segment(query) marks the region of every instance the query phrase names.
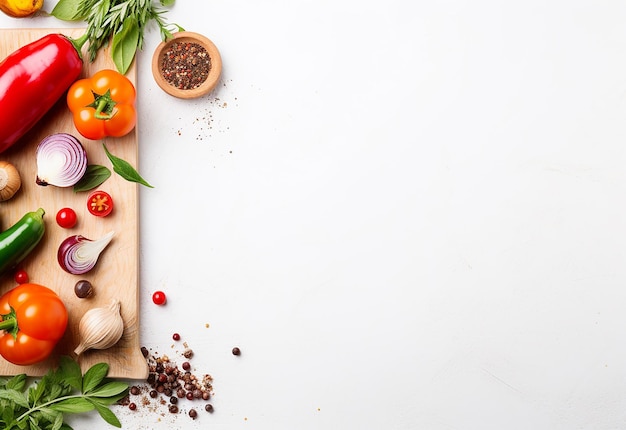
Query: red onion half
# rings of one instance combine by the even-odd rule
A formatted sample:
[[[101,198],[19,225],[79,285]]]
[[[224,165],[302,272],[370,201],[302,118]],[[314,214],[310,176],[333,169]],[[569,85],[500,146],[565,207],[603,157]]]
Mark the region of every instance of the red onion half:
[[[75,235],[67,237],[60,245],[58,251],[57,256],[59,264],[66,272],[73,274],[83,274],[88,272],[94,268],[100,255],[113,238],[114,232],[112,231],[99,239],[95,240],[89,239],[81,235]]]
[[[37,173],[36,183],[43,186],[50,185],[61,187],[69,187],[74,185],[82,178],[86,171],[88,163],[86,151],[78,139],[73,135],[66,133],[57,133],[45,137],[39,144],[36,151]]]

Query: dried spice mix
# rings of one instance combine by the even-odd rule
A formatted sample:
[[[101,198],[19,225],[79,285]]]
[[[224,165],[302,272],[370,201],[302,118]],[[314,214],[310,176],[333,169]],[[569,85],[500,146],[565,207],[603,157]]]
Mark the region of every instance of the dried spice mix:
[[[161,65],[161,73],[164,78],[170,85],[183,90],[190,90],[199,87],[207,78],[211,69],[211,61],[210,56],[206,49],[200,44],[193,42],[181,42],[173,42],[170,47],[164,52]]]
[[[166,355],[159,355],[151,352],[147,348],[141,347],[142,353],[149,365],[149,374],[146,382],[142,384],[137,384],[130,387],[129,394],[121,403],[133,411],[137,410],[140,406],[147,407],[154,412],[159,413],[160,406],[166,409],[169,414],[178,414],[186,410],[188,416],[192,419],[198,418],[198,407],[210,413],[214,412],[213,405],[209,402],[213,394],[212,377],[208,374],[199,377],[192,372],[192,367],[189,361],[184,361],[180,367]],[[181,355],[188,360],[192,358],[194,352],[187,347]],[[188,409],[180,405],[179,399],[188,401]]]

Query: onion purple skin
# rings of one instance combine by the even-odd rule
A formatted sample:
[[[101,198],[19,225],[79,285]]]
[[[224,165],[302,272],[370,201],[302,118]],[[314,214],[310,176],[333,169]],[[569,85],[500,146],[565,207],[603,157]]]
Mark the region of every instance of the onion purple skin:
[[[72,235],[63,240],[59,247],[57,254],[57,260],[62,269],[71,274],[79,275],[87,273],[94,268],[102,252],[112,239],[114,232],[111,232],[97,240],[89,239],[81,235]],[[82,262],[78,257],[83,257]],[[82,254],[78,253],[82,250]]]
[[[87,152],[81,143],[75,136],[68,133],[56,133],[46,136],[39,144],[36,152],[38,168],[36,182],[40,186],[54,185],[60,187],[69,187],[74,185],[82,178],[86,171],[88,163]],[[56,153],[60,153],[64,155],[66,163],[57,171],[48,171],[45,164],[49,157]],[[44,172],[40,172],[43,168]]]
[[[62,269],[71,274],[84,274],[91,270],[95,265],[95,261],[91,265],[78,268],[74,263],[73,257],[77,251],[81,243],[85,241],[90,241],[90,240],[81,235],[74,235],[66,238],[60,245],[57,254],[58,262]]]

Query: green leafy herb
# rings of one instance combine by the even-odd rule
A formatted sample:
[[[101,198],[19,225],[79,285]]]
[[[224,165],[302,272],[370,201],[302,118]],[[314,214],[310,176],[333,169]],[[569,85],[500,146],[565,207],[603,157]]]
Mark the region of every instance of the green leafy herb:
[[[92,164],[94,165],[88,165],[85,173],[81,179],[73,186],[74,192],[88,191],[97,187],[106,181],[111,175],[111,171],[107,167],[100,165]]]
[[[29,385],[25,374],[19,374],[10,378],[0,380],[0,428],[5,430],[20,429],[71,429],[64,421],[64,414],[76,414],[89,412],[95,410],[106,422],[115,427],[121,428],[121,422],[108,407],[126,396],[129,387],[127,383],[107,379],[109,365],[105,363],[95,364],[82,375],[80,367],[77,362],[68,357],[62,356],[58,368],[49,370],[38,382]]]
[[[132,64],[138,50],[143,49],[144,33],[148,24],[153,21],[158,26],[162,40],[166,40],[172,37],[173,32],[184,30],[180,25],[168,23],[164,18],[165,11],[164,7],[174,6],[175,0],[160,0],[160,6],[156,5],[154,0],[60,0],[51,11],[51,15],[61,20],[68,21],[83,21],[87,23],[86,37],[89,42],[88,46],[89,60],[93,62],[101,49],[107,47],[111,42],[111,56],[119,72],[125,75]]]
[[[126,161],[122,159],[111,154],[105,144],[103,144],[104,149],[107,156],[111,162],[113,166],[113,170],[123,178],[131,182],[135,182],[150,188],[154,188],[144,179],[143,179],[134,167]]]

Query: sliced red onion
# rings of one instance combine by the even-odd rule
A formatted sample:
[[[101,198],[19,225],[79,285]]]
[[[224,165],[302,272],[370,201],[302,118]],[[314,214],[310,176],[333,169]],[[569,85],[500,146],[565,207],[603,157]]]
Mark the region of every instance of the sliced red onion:
[[[67,272],[73,274],[83,274],[88,272],[94,268],[100,255],[113,238],[114,232],[112,231],[99,239],[95,240],[89,239],[81,235],[74,235],[66,238],[59,247],[57,255],[58,261],[61,267]]]
[[[45,137],[39,144],[36,151],[37,173],[36,183],[43,186],[50,185],[61,187],[69,187],[74,185],[82,178],[86,171],[88,163],[86,150],[76,137],[67,133],[57,133]]]

